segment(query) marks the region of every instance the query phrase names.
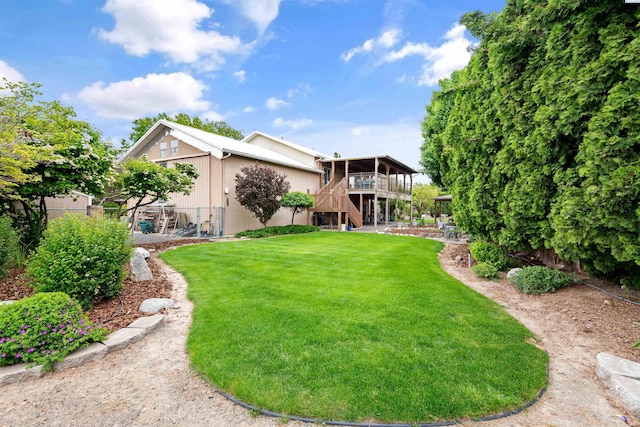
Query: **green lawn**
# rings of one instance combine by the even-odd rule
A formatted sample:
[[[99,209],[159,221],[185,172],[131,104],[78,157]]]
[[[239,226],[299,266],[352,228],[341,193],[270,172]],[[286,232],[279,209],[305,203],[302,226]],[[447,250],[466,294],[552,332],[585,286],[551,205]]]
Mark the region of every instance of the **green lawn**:
[[[420,422],[479,417],[517,407],[535,397],[546,381],[547,354],[524,341],[532,334],[491,301],[442,272],[436,257],[443,244],[425,239],[371,234],[322,232],[316,233],[183,247],[161,254],[161,258],[185,275],[189,285],[189,297],[195,302],[194,319],[187,343],[193,366],[217,387],[254,406],[286,414],[343,421]]]

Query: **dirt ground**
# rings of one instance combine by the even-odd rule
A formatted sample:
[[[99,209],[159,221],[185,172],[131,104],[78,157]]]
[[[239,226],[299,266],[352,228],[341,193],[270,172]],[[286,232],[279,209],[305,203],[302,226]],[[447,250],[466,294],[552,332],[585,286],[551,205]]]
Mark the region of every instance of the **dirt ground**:
[[[0,426],[63,426],[72,425],[95,426],[166,425],[195,426],[276,426],[284,424],[280,420],[256,415],[232,403],[216,392],[214,388],[190,369],[185,344],[191,318],[192,303],[186,298],[186,284],[181,276],[162,264],[154,255],[150,263],[155,276],[154,283],[126,284],[125,288],[136,286],[130,291],[136,298],[125,298],[116,305],[125,314],[107,324],[128,324],[128,319],[137,317],[137,298],[170,295],[176,302],[176,307],[166,312],[165,326],[124,350],[107,355],[104,359],[68,370],[50,373],[41,378],[15,384],[1,385]],[[519,414],[494,421],[462,423],[471,426],[640,426],[640,422],[632,417],[613,400],[610,393],[600,383],[595,374],[595,357],[601,350],[640,362],[640,350],[631,348],[640,334],[640,307],[621,301],[588,287],[575,286],[550,295],[528,296],[520,294],[504,279],[497,281],[482,281],[467,267],[466,245],[447,245],[439,257],[444,270],[472,288],[494,300],[535,334],[537,344],[550,354],[550,382],[547,390],[539,402]],[[0,284],[0,299],[17,290]],[[162,249],[175,243],[163,243],[146,246],[151,249]],[[297,427],[305,424],[289,421],[286,425]],[[113,316],[105,308],[100,316]]]

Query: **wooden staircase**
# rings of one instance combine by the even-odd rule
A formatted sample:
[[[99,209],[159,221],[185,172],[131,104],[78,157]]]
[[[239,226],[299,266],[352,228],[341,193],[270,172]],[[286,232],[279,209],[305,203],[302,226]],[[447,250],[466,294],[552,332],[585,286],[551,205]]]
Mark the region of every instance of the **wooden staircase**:
[[[315,196],[315,203],[311,211],[320,212],[336,212],[340,214],[346,213],[349,221],[357,228],[362,227],[363,221],[362,214],[349,198],[348,189],[348,180],[344,178],[335,185],[334,178],[326,184]]]

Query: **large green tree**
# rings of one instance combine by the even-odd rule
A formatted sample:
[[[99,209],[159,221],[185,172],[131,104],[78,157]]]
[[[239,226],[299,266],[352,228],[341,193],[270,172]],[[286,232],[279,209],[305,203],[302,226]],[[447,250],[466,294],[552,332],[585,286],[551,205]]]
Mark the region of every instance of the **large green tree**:
[[[567,260],[579,260],[591,271],[625,279],[640,277],[640,182],[640,41],[640,10],[618,1],[559,0],[555,1],[509,0],[499,16],[484,16],[477,11],[462,18],[480,40],[467,67],[442,83],[427,111],[423,126],[425,138],[422,161],[426,169],[437,160],[434,170],[440,173],[442,182],[452,193],[454,214],[458,223],[471,233],[497,242],[512,250],[548,248]]]
[[[177,123],[231,138],[237,140],[242,140],[244,136],[241,131],[235,129],[223,121],[212,121],[208,119],[202,119],[196,116],[192,117],[184,113],[178,113],[171,117],[165,113],[161,113],[154,117],[146,117],[134,120],[132,123],[132,130],[128,141],[123,139],[121,144],[123,148],[127,148],[136,142],[159,120],[163,119],[172,121]]]
[[[29,171],[40,161],[55,159],[51,146],[39,147],[31,143],[35,139],[41,138],[38,134],[27,128],[26,124],[30,117],[39,115],[40,107],[34,103],[34,98],[40,94],[38,84],[32,83],[28,84],[23,82],[13,83],[4,78],[0,90],[3,94],[0,98],[0,194],[3,199],[19,199],[17,188],[22,184],[39,180],[39,176]]]
[[[433,198],[438,196],[440,192],[437,187],[429,184],[416,183],[413,187],[413,191],[412,195],[414,208],[418,215],[421,216],[428,213],[433,217],[435,214],[435,202]]]
[[[12,162],[2,161],[5,171],[15,167],[19,181],[4,180],[6,189],[0,195],[0,213],[8,213],[24,226],[25,245],[32,246],[37,243],[47,224],[46,198],[64,196],[75,190],[94,195],[101,195],[115,158],[115,149],[108,143],[102,140],[100,132],[87,122],[77,120],[73,108],[65,106],[58,101],[36,101],[38,85],[25,83],[9,84],[5,83],[8,94],[3,96],[0,113],[3,124],[0,132],[3,148],[12,158]],[[27,157],[27,153],[33,153],[34,157]],[[5,120],[11,124],[5,128]]]

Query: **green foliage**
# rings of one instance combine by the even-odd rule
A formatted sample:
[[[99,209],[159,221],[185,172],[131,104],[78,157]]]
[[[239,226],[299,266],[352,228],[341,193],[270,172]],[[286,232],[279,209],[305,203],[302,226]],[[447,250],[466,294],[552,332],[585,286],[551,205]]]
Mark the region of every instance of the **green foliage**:
[[[14,230],[11,219],[6,216],[0,216],[0,278],[4,278],[11,268],[17,263],[21,251],[18,234]]]
[[[462,21],[481,40],[467,67],[441,82],[439,91],[435,92],[423,123],[423,165],[428,173],[435,169],[453,196],[453,212],[457,223],[469,233],[500,244],[511,251],[551,248],[565,260],[578,260],[592,272],[640,285],[640,209],[640,98],[640,25],[640,8],[631,8],[618,0],[605,0],[597,2],[558,0],[541,6],[536,2],[509,1],[498,16],[487,16],[477,12],[465,15]]]
[[[412,195],[414,208],[418,215],[419,216],[429,213],[431,216],[435,215],[435,202],[433,198],[439,195],[439,189],[432,185],[418,183],[413,186],[413,193]]]
[[[237,174],[235,178],[236,186],[235,190],[236,196],[236,200],[256,217],[264,227],[281,206],[280,199],[290,190],[290,184],[286,179],[286,175],[280,174],[273,168],[256,164],[241,168],[241,173]]]
[[[486,279],[494,279],[498,277],[499,270],[492,264],[487,262],[482,262],[473,266],[472,269],[476,275],[477,275],[481,278]]]
[[[477,241],[469,244],[469,249],[474,259],[479,263],[487,263],[493,265],[498,271],[502,270],[507,266],[509,261],[505,251],[499,245],[484,241]]]
[[[5,89],[9,92],[0,98],[0,214],[9,213],[24,228],[21,232],[26,247],[35,247],[48,222],[45,198],[66,195],[75,190],[94,195],[102,194],[117,151],[108,143],[101,140],[100,132],[87,122],[77,120],[75,111],[57,101],[43,102],[34,101],[39,94],[37,84],[10,83],[5,80],[0,90]]]
[[[36,294],[31,297],[22,299],[11,304],[0,306],[0,366],[18,363],[43,364],[43,370],[50,370],[55,362],[61,361],[70,353],[87,345],[92,342],[102,340],[106,334],[106,330],[92,324],[83,312],[79,304],[62,292]]]
[[[454,72],[450,80],[446,78],[440,82],[442,92],[434,91],[432,97],[431,103],[426,106],[426,112],[425,117],[422,123],[422,134],[424,141],[421,147],[421,157],[420,162],[423,167],[423,172],[431,178],[432,184],[445,190],[446,186],[443,180],[443,154],[442,152],[444,147],[443,132],[447,125],[449,116],[454,103],[454,98],[447,93],[457,80],[457,73]]]
[[[95,302],[102,298],[114,297],[120,293],[125,275],[125,266],[132,254],[132,247],[129,240],[126,224],[113,220],[103,219],[79,215],[67,214],[63,217],[52,221],[40,245],[30,258],[27,267],[27,274],[34,280],[33,287],[38,292],[64,292],[74,298],[86,309],[91,308]]]
[[[29,169],[33,167],[41,160],[54,157],[51,148],[37,147],[31,144],[32,134],[24,125],[24,118],[38,114],[38,109],[33,103],[35,96],[42,94],[38,91],[39,85],[32,83],[12,83],[3,77],[0,86],[0,90],[3,94],[0,98],[0,155],[0,194],[7,199],[14,199],[18,198],[16,190],[21,184],[39,179],[35,174],[29,173]]]
[[[460,23],[466,27],[467,29],[475,38],[480,39],[483,37],[490,25],[498,16],[494,13],[487,15],[478,10],[475,11],[467,13],[460,19]]]
[[[574,282],[573,277],[561,271],[542,266],[529,266],[524,268],[513,276],[510,280],[519,291],[525,294],[538,294],[550,292],[554,292],[559,289],[563,288]]]
[[[280,202],[281,206],[288,207],[292,208],[292,220],[291,225],[293,225],[295,215],[301,212],[305,209],[314,206],[314,198],[308,194],[301,192],[296,191],[285,194],[282,198]]]
[[[157,121],[162,119],[172,121],[176,123],[224,136],[237,140],[242,140],[244,136],[241,131],[236,130],[223,121],[212,121],[208,119],[203,120],[196,116],[192,118],[188,114],[180,113],[170,116],[165,113],[161,113],[154,117],[146,117],[134,120],[132,123],[132,131],[129,137],[129,141],[123,140],[123,146],[127,148],[139,140]]]
[[[141,158],[131,158],[120,164],[116,170],[114,180],[108,196],[102,202],[116,201],[118,205],[118,210],[116,217],[123,215],[123,208],[127,206],[129,201],[135,200],[134,204],[125,211],[132,211],[131,217],[132,221],[139,207],[154,203],[160,199],[168,200],[172,193],[190,194],[194,185],[194,181],[199,175],[195,166],[190,164],[174,163],[172,167],[165,167],[142,156]]]
[[[255,230],[247,230],[242,232],[236,233],[235,237],[262,238],[278,235],[295,234],[299,234],[320,231],[319,227],[307,225],[290,225],[288,226],[281,226],[267,227]]]

